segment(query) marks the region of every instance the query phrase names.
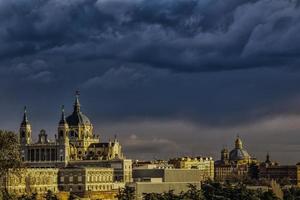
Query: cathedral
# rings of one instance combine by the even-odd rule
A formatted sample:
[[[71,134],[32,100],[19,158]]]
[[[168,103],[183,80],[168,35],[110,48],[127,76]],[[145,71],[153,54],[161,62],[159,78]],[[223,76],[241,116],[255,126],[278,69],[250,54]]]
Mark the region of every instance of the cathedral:
[[[234,143],[235,143],[235,148],[234,148],[230,151],[229,152],[227,148],[222,149],[221,154],[221,160],[216,161],[215,164],[215,179],[223,181],[224,180],[229,179],[235,176],[236,177],[241,177],[246,176],[249,172],[249,166],[257,164],[257,162],[256,158],[250,156],[250,155],[247,151],[243,146],[243,142],[239,136],[237,136],[237,137]]]
[[[123,159],[123,155],[120,144],[115,136],[114,141],[105,142],[101,142],[99,136],[94,134],[92,124],[88,117],[82,112],[79,100],[79,95],[77,92],[76,94],[73,112],[67,117],[65,115],[64,107],[62,107],[61,119],[59,121],[57,131],[54,141],[49,140],[45,130],[41,130],[38,136],[38,140],[35,142],[32,141],[32,132],[31,125],[28,119],[27,113],[25,108],[22,123],[21,121],[20,131],[21,157],[23,161],[32,165],[35,163],[43,163],[43,167],[46,163],[50,163],[46,166],[66,166],[71,161],[98,160],[104,160]]]
[[[79,93],[77,92],[75,97],[75,101],[73,111],[69,116],[65,116],[64,106],[62,108],[61,117],[58,123],[57,132],[54,140],[50,140],[45,130],[41,130],[35,143],[32,139],[32,128],[25,108],[22,122],[19,130],[20,150],[20,155],[25,167],[21,177],[17,176],[13,173],[8,173],[6,176],[0,177],[0,189],[6,187],[9,192],[20,195],[27,193],[35,193],[42,195],[49,190],[57,194],[73,193],[81,197],[96,195],[98,199],[112,199],[120,187],[125,187],[125,183],[132,181],[132,160],[126,159],[123,155],[121,145],[115,136],[114,141],[104,142],[100,140],[99,136],[94,134],[92,124],[88,117],[82,112],[79,100]]]

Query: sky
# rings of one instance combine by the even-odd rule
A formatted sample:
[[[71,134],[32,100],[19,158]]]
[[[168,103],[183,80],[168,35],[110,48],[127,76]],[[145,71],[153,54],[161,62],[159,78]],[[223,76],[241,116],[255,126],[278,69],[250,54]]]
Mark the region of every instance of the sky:
[[[95,134],[99,134],[104,142],[116,134],[122,144],[125,155],[133,159],[164,159],[181,156],[212,156],[215,160],[219,159],[221,149],[225,147],[232,149],[237,135],[243,140],[244,146],[253,157],[263,160],[268,151],[272,159],[284,164],[294,164],[300,161],[300,73],[299,69],[300,57],[300,1],[294,0],[119,0],[0,0],[0,129],[18,131],[22,117],[23,108],[26,104],[35,139],[42,128],[53,138],[57,131],[61,105],[65,105],[67,113],[71,113],[76,89],[80,91],[80,99],[82,110],[92,121]]]

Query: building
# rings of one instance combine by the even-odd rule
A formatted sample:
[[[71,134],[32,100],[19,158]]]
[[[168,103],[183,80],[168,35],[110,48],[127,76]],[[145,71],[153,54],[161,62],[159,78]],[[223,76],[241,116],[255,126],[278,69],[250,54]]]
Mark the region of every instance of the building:
[[[166,161],[162,160],[148,161],[143,161],[135,160],[132,165],[132,168],[135,169],[170,169],[174,168],[174,165],[170,164]]]
[[[201,170],[204,179],[214,179],[214,162],[212,158],[210,157],[183,157],[179,158],[170,159],[168,164],[172,164],[175,168],[180,169],[197,169]]]
[[[129,187],[133,187],[134,188],[136,200],[140,200],[144,199],[143,196],[144,194],[151,193],[159,193],[159,194],[173,190],[175,194],[179,194],[179,193],[188,191],[189,189],[189,184],[195,185],[197,189],[201,189],[201,183],[199,182],[136,182],[128,185]]]
[[[239,136],[238,136],[235,141],[235,148],[230,151],[230,153],[227,148],[222,149],[221,154],[221,159],[215,162],[214,167],[214,169],[215,179],[221,181],[228,179],[235,178],[241,178],[245,176],[248,176],[250,171],[250,167],[257,164],[257,160],[255,158],[251,157],[247,150],[243,148],[243,143]]]
[[[35,143],[32,139],[32,128],[28,118],[26,107],[25,108],[22,122],[19,130],[20,150],[21,158],[26,167],[26,174],[22,174],[22,181],[17,182],[12,186],[11,191],[17,190],[21,192],[28,191],[40,193],[44,193],[46,189],[55,192],[66,192],[77,193],[83,196],[87,193],[96,192],[107,192],[113,190],[117,191],[120,187],[124,187],[126,182],[132,182],[132,161],[125,158],[122,151],[122,147],[115,135],[113,141],[105,142],[101,141],[99,135],[95,135],[93,131],[93,125],[89,119],[81,110],[78,93],[76,93],[75,101],[73,111],[69,116],[65,117],[65,112],[63,107],[54,140],[50,140],[45,130],[41,130]],[[42,182],[49,179],[47,178],[50,172],[52,182]],[[13,175],[9,176],[14,181]],[[5,180],[2,185],[8,183]],[[6,180],[10,179],[4,178]]]
[[[113,174],[113,170],[112,168],[86,167],[79,167],[75,168],[71,167],[67,167],[59,171],[58,178],[58,182],[59,190],[64,191],[74,192],[77,193],[81,193],[85,191],[110,191],[114,189]]]
[[[103,160],[124,159],[120,144],[116,137],[113,141],[105,142],[101,142],[99,135],[95,135],[93,132],[93,126],[89,119],[81,110],[81,106],[79,102],[79,96],[77,92],[72,114],[66,117],[65,116],[64,108],[62,108],[61,118],[58,124],[58,129],[54,141],[49,140],[45,130],[41,130],[38,137],[38,141],[34,143],[31,136],[32,134],[31,124],[29,122],[25,106],[23,119],[21,123],[20,130],[21,158],[28,166],[35,167],[41,166],[56,167],[66,167],[69,161],[88,160]]]
[[[203,170],[199,169],[141,169],[133,169],[133,178],[134,182],[127,185],[135,188],[136,198],[138,200],[143,199],[143,193],[160,193],[167,192],[170,190],[174,190],[174,193],[178,193],[187,191],[189,184],[195,185],[199,190],[201,187],[201,182],[206,180],[203,175]]]
[[[30,168],[26,169],[22,169],[18,174],[10,172],[9,172],[7,176],[3,177],[1,177],[1,183],[0,187],[4,188],[5,184],[8,191],[8,192],[13,193],[19,195],[26,193],[44,193],[50,190],[54,192],[58,192],[58,168]]]
[[[290,183],[291,184],[295,185],[300,186],[300,166],[299,164],[295,165],[280,165],[276,162],[270,160],[270,158],[269,154],[267,154],[266,159],[266,161],[260,164],[259,169],[259,179],[263,179],[270,180],[268,181],[274,180],[280,183],[286,182],[284,184]]]

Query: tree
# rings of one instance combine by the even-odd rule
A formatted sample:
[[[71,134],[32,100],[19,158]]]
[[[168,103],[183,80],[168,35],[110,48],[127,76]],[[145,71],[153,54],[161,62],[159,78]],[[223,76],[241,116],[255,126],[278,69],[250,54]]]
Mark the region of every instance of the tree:
[[[2,198],[5,199],[9,199],[13,198],[8,196],[9,195],[7,190],[8,178],[9,173],[19,175],[18,173],[22,167],[22,162],[20,158],[20,151],[19,147],[18,136],[14,133],[10,131],[8,131],[0,130],[0,177],[4,177],[4,190],[0,191],[2,194]]]
[[[76,195],[72,194],[70,194],[68,198],[68,200],[77,200],[78,198]]]
[[[265,200],[279,200],[272,191],[266,191],[268,192],[264,192],[261,196],[260,199]]]
[[[8,193],[9,192],[5,189],[1,191],[0,194],[0,199],[3,200],[16,200],[16,196],[12,194]]]
[[[34,193],[30,195],[25,195],[25,194],[18,198],[18,200],[37,200],[37,195],[38,194]]]
[[[119,199],[117,200],[134,200],[135,198],[135,189],[132,187],[125,186],[127,187],[124,188],[119,190],[119,193],[115,196]]]
[[[57,196],[50,190],[48,190],[44,198],[46,199],[44,200],[58,200]]]
[[[7,175],[8,172],[14,172],[19,170],[22,166],[22,162],[20,156],[20,151],[19,147],[18,136],[14,133],[10,131],[6,131],[0,130],[0,176]]]
[[[182,194],[183,199],[190,200],[204,200],[204,197],[201,190],[197,188],[197,186],[193,184],[190,184],[188,185],[189,189],[187,192],[183,193]]]
[[[143,199],[146,200],[160,200],[161,198],[161,194],[153,193],[144,193],[143,195]]]

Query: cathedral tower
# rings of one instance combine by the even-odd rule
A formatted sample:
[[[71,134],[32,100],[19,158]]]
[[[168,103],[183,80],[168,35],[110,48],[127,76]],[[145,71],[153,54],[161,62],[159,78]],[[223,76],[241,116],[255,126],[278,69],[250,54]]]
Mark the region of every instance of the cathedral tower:
[[[68,139],[69,126],[66,120],[65,115],[64,106],[62,106],[61,117],[60,122],[59,120],[58,131],[58,140],[60,141],[64,141]]]
[[[69,130],[69,126],[67,122],[65,117],[64,106],[62,106],[61,117],[58,127],[58,135],[57,142],[59,147],[58,150],[58,159],[59,161],[67,163],[67,162],[69,159],[69,140],[68,136]]]
[[[228,163],[229,161],[229,152],[227,148],[224,148],[221,152],[221,161],[224,163]]]
[[[32,134],[31,126],[28,120],[27,114],[27,110],[25,106],[24,109],[23,119],[20,126],[19,132],[20,144],[23,145],[30,144],[31,142],[31,132]]]

